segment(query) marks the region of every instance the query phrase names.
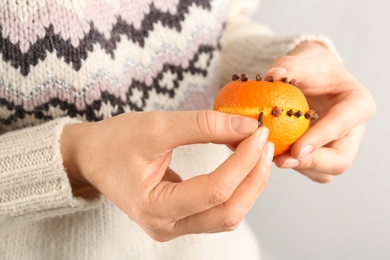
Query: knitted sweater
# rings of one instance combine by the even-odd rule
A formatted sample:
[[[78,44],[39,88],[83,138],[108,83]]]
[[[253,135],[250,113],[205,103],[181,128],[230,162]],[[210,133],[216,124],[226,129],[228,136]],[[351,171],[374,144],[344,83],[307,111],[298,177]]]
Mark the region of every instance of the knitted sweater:
[[[164,243],[153,241],[139,227],[103,196],[91,202],[74,196],[63,165],[58,142],[64,125],[77,122],[103,120],[121,113],[138,111],[208,109],[219,87],[227,81],[231,74],[245,72],[252,75],[259,72],[264,73],[273,60],[291,50],[302,41],[324,39],[306,35],[276,37],[265,27],[250,21],[249,16],[257,7],[257,1],[192,0],[80,0],[0,0],[0,237],[0,259],[237,259],[257,259],[259,255],[257,242],[245,222],[234,232],[215,234],[189,235]],[[206,145],[194,145],[177,149],[174,153],[172,167],[185,179],[195,174],[211,171],[228,156],[228,151],[224,146]]]

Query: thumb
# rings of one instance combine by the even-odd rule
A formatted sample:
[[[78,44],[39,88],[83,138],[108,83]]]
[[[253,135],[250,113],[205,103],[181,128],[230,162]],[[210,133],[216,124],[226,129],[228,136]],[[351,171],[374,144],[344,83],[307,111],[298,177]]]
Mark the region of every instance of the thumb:
[[[337,57],[328,48],[317,42],[306,42],[299,45],[287,54],[275,60],[266,74],[264,79],[269,80],[269,77],[272,77],[276,80],[280,80],[285,77],[290,80],[295,79],[299,84],[308,85],[309,81],[320,78],[329,80],[331,78],[330,71],[343,69],[339,60],[334,58]]]
[[[277,80],[281,80],[281,78],[286,77],[286,75],[288,71],[285,65],[277,61],[273,63],[273,64],[266,74],[264,78],[268,81],[268,80],[273,79]]]
[[[284,56],[274,61],[270,68],[265,75],[264,79],[268,81],[273,80],[286,80],[292,84],[295,85],[293,81],[297,82],[301,82],[308,75],[310,75],[310,70],[313,69],[306,66],[305,65],[304,69],[299,69],[304,67],[300,63],[299,65],[300,61],[296,56]]]
[[[199,111],[195,111],[173,112],[165,114],[167,117],[171,117],[171,119],[167,118],[168,121],[172,120],[176,124],[165,131],[164,132],[167,136],[166,140],[169,142],[165,143],[172,149],[176,147],[189,144],[204,143],[231,144],[240,142],[256,131],[258,125],[257,120],[252,118],[209,110],[201,110]]]

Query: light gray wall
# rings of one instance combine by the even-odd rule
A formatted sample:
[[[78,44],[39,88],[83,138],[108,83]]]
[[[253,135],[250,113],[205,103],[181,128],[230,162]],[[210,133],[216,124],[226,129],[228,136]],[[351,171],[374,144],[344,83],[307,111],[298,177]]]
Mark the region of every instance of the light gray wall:
[[[361,260],[371,259],[380,260],[390,259],[390,173],[388,165],[390,161],[390,32],[390,1],[386,0],[359,1],[353,0],[263,0],[261,8],[256,14],[255,19],[267,24],[277,32],[283,34],[298,32],[312,32],[326,34],[332,39],[343,59],[346,67],[364,84],[372,91],[377,101],[378,111],[376,117],[369,122],[365,139],[356,160],[348,172],[338,177],[330,184],[317,184],[291,170],[279,170],[275,166],[270,182],[247,218],[254,228],[261,244],[265,260]]]

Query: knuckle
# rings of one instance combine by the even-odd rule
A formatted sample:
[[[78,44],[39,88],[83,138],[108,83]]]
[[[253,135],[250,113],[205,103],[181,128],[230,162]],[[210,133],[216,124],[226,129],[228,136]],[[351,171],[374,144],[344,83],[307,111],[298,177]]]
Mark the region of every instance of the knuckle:
[[[249,172],[253,171],[255,167],[259,160],[259,154],[253,153],[249,153],[242,149],[237,149],[235,152],[230,155],[230,157],[232,160],[237,162],[235,169],[236,172],[245,172],[249,175]]]
[[[263,191],[267,185],[268,181],[268,179],[269,178],[259,177],[257,181],[258,185],[257,186],[257,192],[259,193]]]
[[[139,219],[139,224],[145,229],[150,230],[150,231],[159,233],[164,231],[170,223],[171,222],[164,218],[161,218],[152,216],[146,217],[148,216],[144,216],[140,218]]]
[[[209,203],[212,207],[213,206],[219,205],[225,202],[230,198],[233,191],[231,188],[229,188],[227,184],[217,182],[217,181],[212,178],[212,175],[208,175],[211,189],[210,188]]]
[[[171,229],[172,229],[171,221],[167,219],[155,217],[143,217],[138,223],[146,232],[153,240],[160,242],[165,242],[173,239],[176,237],[173,233]]]
[[[222,220],[221,226],[222,230],[227,231],[231,231],[235,230],[239,226],[242,221],[244,217],[244,215],[237,211],[233,211],[233,210],[229,212],[228,213]]]
[[[334,176],[339,175],[345,172],[349,169],[350,165],[350,163],[337,163],[339,164],[334,164],[330,170],[330,174],[334,175],[336,175]]]
[[[152,232],[148,232],[148,235],[154,240],[158,242],[166,242],[171,240],[175,237],[168,232],[162,231],[156,232],[158,231],[150,231]]]
[[[316,161],[314,161],[311,166],[310,168],[315,169],[317,169],[323,173],[323,174],[320,175],[326,175],[331,177],[336,176],[342,174],[348,170],[350,166],[350,163],[346,161],[341,161],[337,162],[335,161],[332,163],[328,165],[323,165],[323,163]]]
[[[213,206],[218,205],[219,205],[225,202],[229,199],[231,195],[231,191],[230,191],[226,188],[221,187],[221,185],[214,185],[214,186],[211,190],[211,194],[209,200],[209,204]]]
[[[242,151],[237,151],[231,155],[234,156],[238,158],[238,161],[240,161],[241,167],[243,169],[248,172],[251,171],[256,164],[258,158],[251,156],[250,156],[247,154],[242,153]]]
[[[328,183],[333,180],[334,176],[326,174],[320,174],[322,175],[318,175],[311,178],[313,181],[321,184],[325,184]]]
[[[334,177],[343,173],[348,170],[350,164],[345,162],[334,163],[331,165],[325,167],[327,168],[324,168],[324,166],[317,162],[313,162],[310,168],[314,170],[312,175],[310,177],[313,181],[321,184],[325,184],[328,183],[334,179]],[[318,169],[321,171],[319,172],[314,169]]]
[[[369,110],[370,112],[368,114],[368,118],[370,118],[374,117],[377,113],[377,106],[374,101],[375,100],[371,100],[370,105],[367,107],[371,108]]]
[[[156,219],[149,217],[145,217],[145,216],[141,218],[139,218],[139,225],[143,227],[145,229],[153,231],[159,230],[161,227],[158,220],[157,222]]]
[[[203,135],[208,140],[210,140],[211,135],[215,132],[216,128],[216,115],[215,111],[209,110],[198,111],[196,121],[197,119],[197,126],[201,135]]]

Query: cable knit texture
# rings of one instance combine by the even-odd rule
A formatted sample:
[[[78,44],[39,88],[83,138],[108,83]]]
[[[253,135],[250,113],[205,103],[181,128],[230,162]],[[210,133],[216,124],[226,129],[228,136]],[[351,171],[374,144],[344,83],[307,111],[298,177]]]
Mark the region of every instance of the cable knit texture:
[[[32,127],[22,131],[16,131],[0,136],[0,174],[1,178],[0,185],[0,206],[1,226],[5,228],[14,221],[18,219],[31,218],[40,218],[44,215],[61,215],[63,211],[67,209],[80,210],[86,207],[88,203],[84,200],[73,198],[67,175],[63,173],[62,158],[58,152],[59,146],[58,141],[60,137],[61,131],[64,125],[73,121],[65,118],[64,120],[55,120],[49,123],[36,127]]]
[[[250,21],[249,17],[258,4],[256,0],[234,1],[217,0],[81,0],[0,0],[0,253],[1,259],[153,259],[259,259],[258,244],[245,222],[234,232],[215,234],[190,235],[165,243],[158,243],[149,238],[140,227],[102,196],[94,201],[87,201],[74,197],[62,161],[59,144],[62,130],[65,125],[86,121],[98,121],[126,112],[168,110],[209,109],[219,87],[235,72],[264,73],[273,60],[291,50],[302,41],[317,40],[332,47],[325,38],[304,35],[276,37],[266,27]],[[175,150],[171,167],[181,174],[184,179],[197,174],[212,171],[230,154],[224,146],[206,145],[192,145]]]

